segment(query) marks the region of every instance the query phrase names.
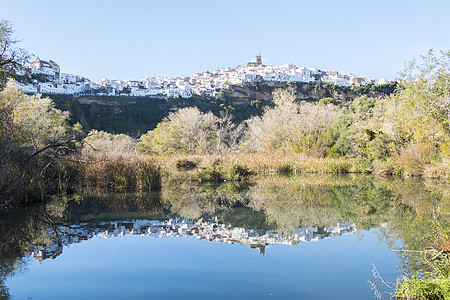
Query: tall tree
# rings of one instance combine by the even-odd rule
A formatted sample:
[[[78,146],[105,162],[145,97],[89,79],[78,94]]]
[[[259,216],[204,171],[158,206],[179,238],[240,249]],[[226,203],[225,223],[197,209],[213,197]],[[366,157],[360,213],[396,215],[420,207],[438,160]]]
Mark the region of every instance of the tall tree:
[[[2,90],[6,87],[7,79],[10,75],[15,73],[18,70],[24,67],[24,65],[29,61],[29,56],[27,52],[23,49],[16,46],[16,44],[19,42],[13,38],[13,30],[9,22],[3,19],[0,23],[0,90]]]
[[[449,154],[450,132],[450,51],[442,51],[437,54],[431,49],[427,54],[411,62],[402,74],[401,88],[391,96],[380,100],[375,107],[373,122],[370,127],[374,132],[381,131],[389,135],[399,148],[412,144],[422,144],[440,148]]]
[[[39,95],[26,95],[10,84],[4,90],[0,91],[0,166],[0,205],[3,200],[9,201],[12,194],[17,194],[18,198],[30,188],[34,188],[38,178],[43,178],[45,181],[46,174],[54,162],[65,158],[67,154],[71,154],[76,151],[78,142],[82,140],[84,134],[79,123],[69,126],[69,114],[56,108],[50,98],[43,98]]]

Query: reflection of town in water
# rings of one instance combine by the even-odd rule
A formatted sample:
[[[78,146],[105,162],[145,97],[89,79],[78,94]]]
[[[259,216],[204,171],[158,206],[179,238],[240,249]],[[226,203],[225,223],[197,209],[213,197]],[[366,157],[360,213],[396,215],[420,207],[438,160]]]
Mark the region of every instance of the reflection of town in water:
[[[207,251],[239,249],[250,251],[252,255],[267,254],[272,259],[286,255],[296,249],[314,251],[336,245],[323,241],[312,247],[305,247],[300,243],[317,241],[341,235],[349,236],[357,231],[363,237],[367,230],[373,230],[379,243],[391,248],[407,250],[399,254],[401,269],[416,270],[421,257],[409,250],[425,249],[430,239],[430,228],[438,222],[444,228],[448,228],[449,216],[447,190],[448,185],[433,184],[415,179],[375,178],[368,176],[330,176],[304,175],[300,177],[267,177],[253,184],[231,182],[215,185],[176,180],[165,182],[165,188],[158,192],[149,194],[132,194],[61,197],[42,204],[16,207],[0,211],[0,296],[9,294],[7,281],[14,277],[21,277],[21,271],[33,266],[31,256],[40,261],[60,256],[66,247],[77,244],[73,251],[77,251],[90,244],[82,242],[93,238],[105,246],[118,242],[122,245],[130,245],[125,254],[135,252],[132,240],[146,240],[162,251],[175,241],[170,237],[186,238],[184,246],[199,239],[197,245],[212,246],[208,241],[222,242],[219,248],[213,247]],[[339,249],[353,247],[355,239],[342,237]],[[358,243],[370,252],[373,245],[358,236]],[[314,261],[319,270],[329,270],[328,264],[322,269],[320,264],[329,260]],[[286,270],[292,267],[287,263],[278,270]],[[68,262],[57,258],[56,264]],[[107,257],[114,253],[101,253]],[[106,239],[127,236],[123,239]]]
[[[353,222],[338,224],[336,226],[296,228],[284,233],[277,230],[269,230],[260,235],[256,230],[234,227],[229,224],[221,224],[216,217],[208,220],[200,219],[196,221],[185,218],[173,218],[162,220],[143,220],[111,221],[92,224],[88,223],[66,226],[59,226],[49,233],[55,242],[51,245],[35,247],[29,254],[41,261],[48,258],[54,259],[62,253],[64,246],[69,246],[97,236],[107,238],[134,235],[158,238],[173,237],[195,237],[201,240],[214,241],[221,243],[248,245],[252,248],[258,248],[260,254],[265,254],[265,247],[271,245],[296,245],[302,242],[318,241],[333,236],[356,233],[356,226]]]

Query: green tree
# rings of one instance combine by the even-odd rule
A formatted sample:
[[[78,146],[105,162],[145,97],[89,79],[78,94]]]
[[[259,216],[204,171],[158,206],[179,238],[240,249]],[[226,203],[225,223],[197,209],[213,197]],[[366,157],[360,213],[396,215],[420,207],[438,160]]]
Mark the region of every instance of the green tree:
[[[401,73],[402,77],[398,91],[389,97],[380,100],[377,104],[374,113],[374,121],[370,128],[386,133],[395,141],[398,148],[411,144],[427,144],[448,149],[450,140],[450,129],[449,125],[450,113],[450,51],[437,54],[431,49],[426,55],[410,62],[407,68]]]
[[[38,180],[40,179],[44,181],[54,162],[59,161],[77,151],[77,143],[83,138],[83,132],[79,123],[72,126],[68,125],[69,114],[56,108],[50,98],[43,98],[39,95],[27,95],[18,90],[11,81],[5,89],[0,92],[0,163],[3,167],[0,171],[0,197],[8,198],[11,194],[18,193],[20,197],[29,190],[37,188],[41,196],[45,193],[46,185]],[[42,183],[39,187],[35,186]]]
[[[364,157],[377,171],[399,174],[416,175],[421,175],[428,171],[439,176],[447,176],[448,164],[450,153],[450,129],[449,125],[450,109],[450,51],[437,53],[431,49],[427,54],[409,63],[402,73],[395,92],[383,98],[372,98],[364,96],[355,99],[346,115],[337,120],[330,128],[333,141],[330,154]]]
[[[384,158],[390,154],[389,148],[390,144],[389,137],[377,130],[371,127],[373,120],[373,112],[375,104],[377,100],[374,98],[366,96],[362,96],[354,99],[347,112],[334,122],[329,128],[332,138],[332,142],[330,151],[330,155],[338,155],[354,157],[355,156],[361,156],[367,158],[371,161],[378,159]]]

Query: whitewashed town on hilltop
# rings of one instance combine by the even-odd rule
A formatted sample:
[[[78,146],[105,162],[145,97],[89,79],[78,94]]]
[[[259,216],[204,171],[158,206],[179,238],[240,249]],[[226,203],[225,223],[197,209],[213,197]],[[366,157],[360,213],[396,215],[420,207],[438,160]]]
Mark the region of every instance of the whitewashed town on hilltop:
[[[334,71],[326,71],[313,68],[298,67],[292,64],[268,66],[262,63],[261,53],[254,60],[245,65],[234,68],[223,68],[195,74],[189,77],[151,77],[140,80],[131,80],[127,81],[103,79],[98,82],[93,82],[87,78],[81,76],[61,72],[58,64],[51,60],[43,61],[38,57],[30,64],[28,68],[20,73],[21,77],[29,80],[20,80],[17,84],[22,91],[28,93],[57,94],[74,94],[121,96],[130,96],[164,98],[189,98],[194,95],[205,96],[215,96],[222,89],[226,89],[231,85],[255,82],[314,82],[319,80],[345,86],[358,85],[364,85],[370,82],[377,84],[384,84],[390,81],[385,79],[375,79],[371,80],[348,73],[344,74]]]
[[[246,229],[220,223],[216,217],[207,221],[202,219],[195,221],[184,218],[173,218],[162,220],[138,220],[101,222],[93,227],[87,224],[81,225],[63,226],[59,226],[57,239],[54,244],[45,246],[38,246],[29,253],[37,259],[42,260],[48,258],[54,258],[61,254],[64,246],[68,246],[75,243],[79,243],[95,236],[107,238],[116,237],[121,237],[127,235],[137,235],[157,238],[176,237],[187,237],[192,236],[202,240],[213,241],[221,243],[248,245],[252,248],[258,248],[260,254],[265,254],[265,246],[276,245],[296,245],[302,242],[318,241],[333,236],[339,236],[343,234],[351,234],[357,231],[355,223],[345,223],[323,228],[315,227],[296,228],[286,232],[282,232],[275,230],[271,230],[267,231],[263,234],[259,234],[256,230],[250,229]]]

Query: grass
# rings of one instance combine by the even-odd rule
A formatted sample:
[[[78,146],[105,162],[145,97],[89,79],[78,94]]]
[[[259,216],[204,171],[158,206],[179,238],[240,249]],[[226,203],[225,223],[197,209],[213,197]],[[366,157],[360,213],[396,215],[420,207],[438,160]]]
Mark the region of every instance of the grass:
[[[400,287],[396,293],[397,299],[436,299],[441,299],[443,300],[450,299],[450,278],[423,278],[415,275],[412,279],[406,280],[400,283]]]
[[[304,174],[329,174],[372,173],[384,175],[418,176],[448,180],[450,175],[449,158],[435,159],[429,159],[429,155],[424,155],[420,152],[405,151],[400,159],[392,158],[387,161],[376,163],[374,170],[371,163],[361,158],[328,157],[324,158],[312,157],[299,154],[288,154],[274,153],[270,154],[252,153],[217,155],[178,155],[159,157],[150,157],[127,152],[122,155],[115,152],[104,155],[96,155],[90,154],[82,155],[81,159],[86,163],[80,163],[72,161],[64,161],[56,163],[49,174],[41,181],[35,180],[32,189],[27,187],[27,193],[41,199],[47,195],[79,193],[91,193],[98,194],[110,192],[131,192],[150,191],[161,188],[161,176],[172,176],[205,182],[241,181],[249,180],[253,177],[264,176],[271,174],[297,175]],[[426,165],[416,168],[417,161],[427,161]],[[408,165],[399,163],[404,160]],[[404,173],[404,169],[410,170]]]
[[[291,174],[314,173],[367,173],[367,169],[360,159],[336,158],[318,158],[299,155],[261,154],[229,154],[231,155],[211,156],[190,155],[166,157],[161,158],[166,173],[183,170],[191,172],[195,171],[205,175],[204,178],[213,178],[218,177],[216,173],[220,173],[223,179],[232,180],[241,180],[252,174],[266,174],[270,173]]]
[[[393,157],[385,161],[377,161],[373,162],[360,157],[353,158],[341,157],[313,157],[300,154],[286,154],[274,153],[270,154],[262,153],[250,153],[215,155],[178,155],[155,158],[161,162],[163,174],[183,173],[187,176],[193,176],[202,181],[244,180],[253,175],[279,174],[296,175],[311,173],[320,174],[326,174],[371,173],[377,175],[394,175],[402,177],[408,177],[412,176],[450,180],[450,158],[430,159],[428,155],[417,156],[406,151],[398,157]]]
[[[161,170],[159,164],[152,160],[138,157],[132,160],[115,159],[92,162],[87,163],[85,167],[84,180],[85,192],[97,194],[101,193],[110,192],[128,191],[132,192],[139,191],[152,191],[160,188],[161,184]]]

